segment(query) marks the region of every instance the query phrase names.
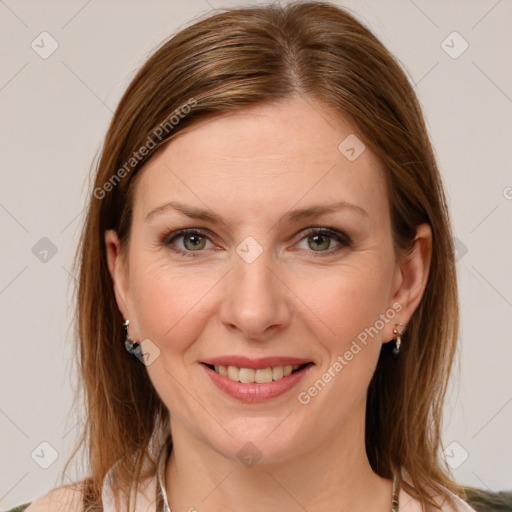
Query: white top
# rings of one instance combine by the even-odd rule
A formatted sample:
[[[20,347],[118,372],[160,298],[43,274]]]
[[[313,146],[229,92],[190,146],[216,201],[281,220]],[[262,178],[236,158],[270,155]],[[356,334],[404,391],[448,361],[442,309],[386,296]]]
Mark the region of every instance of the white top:
[[[168,503],[165,487],[166,463],[171,452],[170,434],[168,429],[158,436],[154,436],[149,448],[150,453],[157,461],[157,475],[142,481],[134,481],[130,494],[130,502],[128,507],[117,502],[111,487],[111,483],[116,464],[111,467],[104,478],[102,492],[103,512],[158,512],[171,512]],[[81,497],[77,491],[62,488],[58,488],[32,503],[24,512],[56,512],[72,510],[82,510]],[[421,505],[401,487],[398,498],[400,512],[422,512]],[[454,497],[456,505],[455,509],[444,503],[442,507],[442,512],[477,512],[473,508],[446,488],[446,492]],[[391,510],[391,496],[389,505]],[[134,505],[136,496],[136,508]]]
[[[112,466],[105,476],[102,488],[102,494],[103,512],[158,512],[171,512],[168,502],[165,486],[166,463],[168,459],[172,447],[169,426],[162,433],[154,435],[149,448],[150,455],[157,460],[157,476],[141,481],[134,481],[131,488],[129,504],[127,509],[125,504],[116,503],[116,498],[111,487],[111,480],[116,467],[116,463]]]

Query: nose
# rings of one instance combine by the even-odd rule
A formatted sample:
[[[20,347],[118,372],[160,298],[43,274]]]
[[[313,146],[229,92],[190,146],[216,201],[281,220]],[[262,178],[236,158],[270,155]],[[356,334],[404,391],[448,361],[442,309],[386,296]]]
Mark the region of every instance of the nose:
[[[280,275],[279,265],[274,262],[270,251],[266,248],[255,261],[249,262],[235,254],[234,267],[225,280],[222,301],[220,305],[220,317],[223,324],[230,330],[236,330],[246,338],[262,340],[271,336],[275,336],[277,332],[284,329],[289,325],[292,315],[292,300],[293,295],[283,275]]]

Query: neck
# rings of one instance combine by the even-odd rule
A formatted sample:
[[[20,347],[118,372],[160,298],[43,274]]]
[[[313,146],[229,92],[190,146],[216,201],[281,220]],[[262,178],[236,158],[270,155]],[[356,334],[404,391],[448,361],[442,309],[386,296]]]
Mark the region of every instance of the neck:
[[[265,457],[251,467],[246,467],[237,459],[228,458],[199,440],[179,423],[170,423],[173,440],[173,449],[166,468],[166,487],[171,511],[189,510],[237,512],[267,512],[278,510],[307,510],[311,512],[361,512],[369,510],[387,512],[391,511],[392,481],[380,477],[373,472],[366,455],[364,435],[364,428],[353,429],[350,438],[344,434],[323,443],[316,443],[313,449],[301,452],[284,460],[264,462]]]

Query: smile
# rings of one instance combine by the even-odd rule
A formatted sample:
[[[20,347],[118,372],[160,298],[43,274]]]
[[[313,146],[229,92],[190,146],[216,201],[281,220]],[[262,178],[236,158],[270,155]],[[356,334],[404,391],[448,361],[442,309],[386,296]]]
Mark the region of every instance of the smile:
[[[310,362],[299,365],[288,365],[254,369],[241,367],[220,365],[212,365],[203,363],[200,365],[205,371],[215,386],[224,393],[240,401],[249,403],[266,401],[280,396],[294,388],[313,368],[314,364]]]

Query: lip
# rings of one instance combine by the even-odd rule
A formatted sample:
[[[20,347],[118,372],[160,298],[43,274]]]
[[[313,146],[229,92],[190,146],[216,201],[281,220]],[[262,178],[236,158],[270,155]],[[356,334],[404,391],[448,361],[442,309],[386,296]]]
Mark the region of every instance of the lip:
[[[204,369],[208,376],[219,389],[237,400],[248,403],[263,402],[273,399],[289,391],[297,385],[314,366],[313,363],[287,376],[269,383],[242,383],[233,381],[227,377],[219,374],[204,363],[199,365]],[[302,365],[310,361],[303,360]],[[281,358],[290,361],[290,358]],[[301,363],[292,363],[296,365]],[[281,366],[279,364],[274,366]]]
[[[291,357],[278,356],[272,357],[257,358],[253,359],[243,356],[231,355],[233,356],[221,356],[202,361],[202,363],[211,365],[235,366],[240,368],[261,369],[271,367],[291,365],[300,365],[311,362],[311,360]]]

